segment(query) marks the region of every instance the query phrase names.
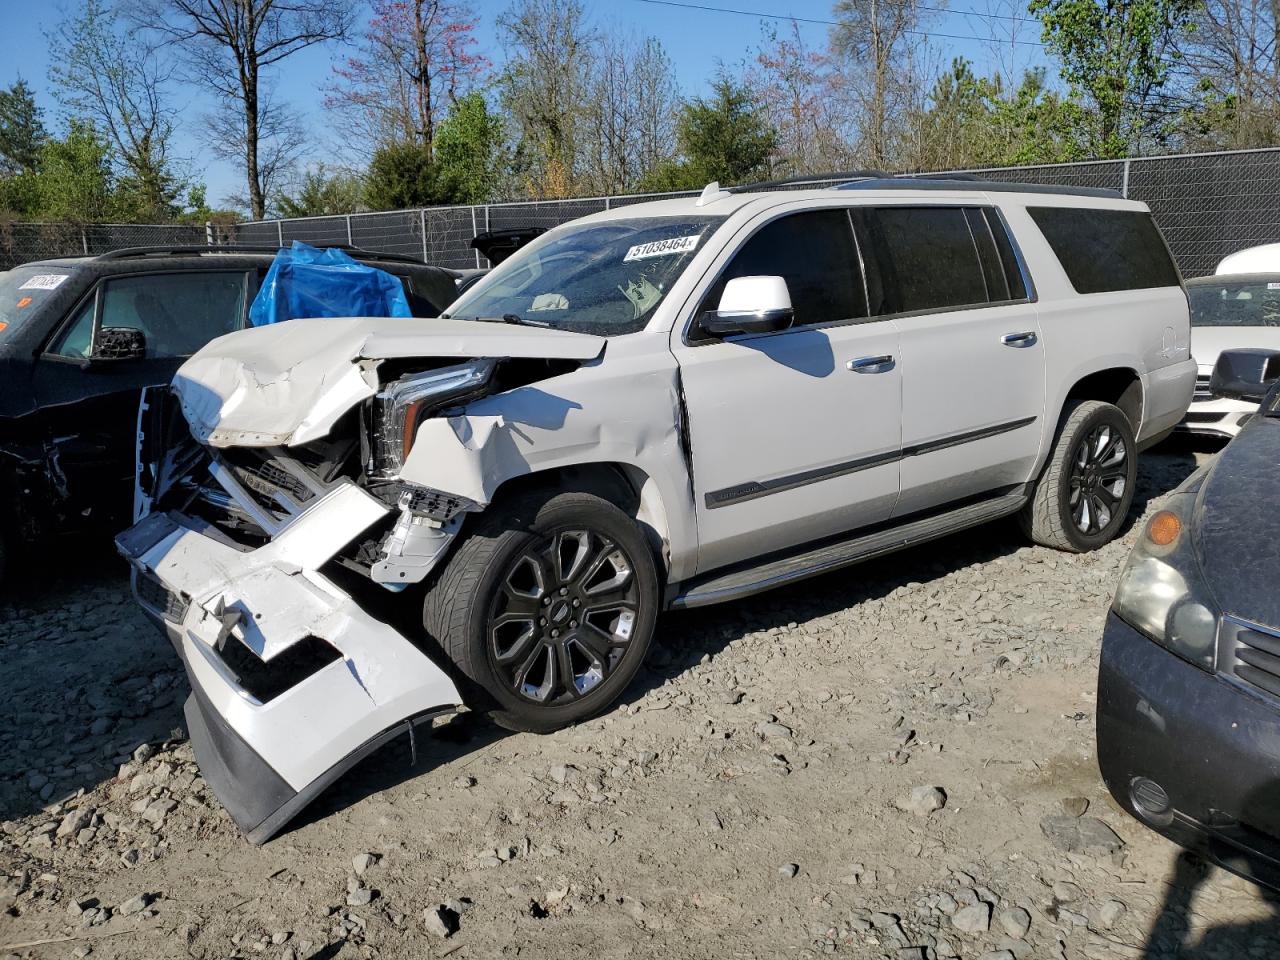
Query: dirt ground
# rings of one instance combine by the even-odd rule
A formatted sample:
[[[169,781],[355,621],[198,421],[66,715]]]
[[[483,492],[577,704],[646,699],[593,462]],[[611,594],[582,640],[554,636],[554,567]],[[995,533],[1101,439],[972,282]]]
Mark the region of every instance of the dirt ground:
[[[123,957],[271,958],[576,957],[752,958],[833,953],[858,958],[997,960],[1280,957],[1280,905],[1245,882],[1197,864],[1114,808],[1096,771],[1093,732],[1098,641],[1117,575],[1137,530],[1097,553],[1078,557],[1026,546],[1011,522],[980,529],[742,603],[663,617],[651,660],[621,705],[595,721],[551,736],[510,735],[466,713],[439,724],[412,766],[407,743],[394,744],[347,775],[285,833],[261,848],[247,844],[199,777],[181,729],[186,683],[169,645],[131,606],[120,565],[106,550],[79,550],[54,580],[31,576],[0,600],[0,958]],[[1135,519],[1212,453],[1211,447],[1168,444],[1143,458]],[[1066,853],[1040,826],[1046,817],[1075,815],[1084,812],[1115,832],[1091,849]]]

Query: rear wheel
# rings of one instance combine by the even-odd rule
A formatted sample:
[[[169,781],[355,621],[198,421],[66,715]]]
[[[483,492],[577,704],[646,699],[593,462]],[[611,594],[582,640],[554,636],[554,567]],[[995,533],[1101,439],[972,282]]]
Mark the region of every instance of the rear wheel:
[[[642,663],[654,631],[659,601],[659,583],[653,555],[640,529],[623,512],[599,497],[582,493],[566,493],[548,497],[525,498],[494,508],[470,534],[426,594],[423,625],[455,665],[491,702],[494,721],[511,729],[546,732],[586,719],[606,709],[625,689]]]
[[[1071,552],[1084,552],[1102,547],[1117,535],[1131,507],[1136,479],[1136,446],[1133,429],[1126,415],[1116,406],[1100,401],[1080,401],[1066,411],[1049,460],[1020,516],[1024,530],[1036,543]]]

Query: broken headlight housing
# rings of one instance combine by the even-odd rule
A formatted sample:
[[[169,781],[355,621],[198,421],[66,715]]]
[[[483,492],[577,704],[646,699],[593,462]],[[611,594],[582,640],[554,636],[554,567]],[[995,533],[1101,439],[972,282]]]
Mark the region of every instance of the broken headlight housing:
[[[420,422],[447,402],[474,396],[488,384],[495,366],[495,360],[484,359],[407,375],[387,383],[375,397],[372,406],[371,440],[368,461],[370,474],[384,476],[399,472],[410,452]]]
[[[1166,504],[1147,521],[1122,573],[1112,608],[1118,616],[1141,633],[1197,667],[1211,672],[1214,668],[1217,632],[1220,613],[1202,578],[1193,543],[1192,526],[1198,495],[1207,471],[1200,471],[1171,494]]]

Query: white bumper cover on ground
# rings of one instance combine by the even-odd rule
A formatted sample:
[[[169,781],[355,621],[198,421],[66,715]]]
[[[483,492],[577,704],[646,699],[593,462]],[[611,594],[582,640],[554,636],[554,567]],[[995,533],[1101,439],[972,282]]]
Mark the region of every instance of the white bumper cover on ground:
[[[141,576],[150,576],[180,600],[165,612],[142,601],[160,616],[182,656],[206,720],[226,729],[296,793],[303,793],[362,748],[407,719],[458,704],[459,694],[448,676],[396,630],[370,616],[318,569],[346,544],[387,512],[386,506],[346,482],[336,487],[260,549],[246,551],[187,527],[179,516],[153,513],[120,537],[117,543]],[[341,655],[265,702],[240,684],[220,650],[240,643],[267,665],[307,638],[319,638]]]

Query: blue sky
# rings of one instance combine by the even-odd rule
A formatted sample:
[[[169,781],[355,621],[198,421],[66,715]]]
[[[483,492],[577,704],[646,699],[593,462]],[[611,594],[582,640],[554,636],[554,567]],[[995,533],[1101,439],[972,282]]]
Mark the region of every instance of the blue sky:
[[[762,21],[787,26],[784,20],[767,20],[761,15],[772,13],[814,20],[830,20],[833,0],[687,0],[692,3],[751,12],[744,15],[660,5],[639,0],[586,0],[591,20],[600,31],[655,35],[667,48],[685,93],[699,94],[719,62],[734,65],[749,57],[760,40]],[[992,32],[1015,28],[1021,41],[1038,41],[1038,24],[990,17],[1026,17],[1025,3],[1018,0],[921,0],[925,6],[947,7],[947,12],[934,15],[930,28],[939,57],[967,56],[982,70],[993,70],[1012,51],[1018,66],[1044,61],[1038,46],[1026,43],[994,50],[989,40]],[[78,6],[77,0],[0,0],[0,85],[6,86],[21,76],[34,88],[50,128],[60,126],[60,110],[49,90],[47,44],[43,35]],[[341,46],[304,50],[271,76],[275,96],[291,105],[324,142],[329,123],[317,92],[329,81],[333,62],[343,55]],[[210,156],[197,117],[210,106],[207,95],[198,90],[179,88],[175,92],[182,119],[175,151],[208,186],[211,202],[243,191],[241,173],[232,165]],[[493,23],[510,0],[470,0],[466,5],[481,18],[477,31],[480,48],[498,65],[504,58]],[[828,28],[819,23],[800,23],[801,34],[814,46],[824,45]],[[320,146],[309,160],[332,160]]]

